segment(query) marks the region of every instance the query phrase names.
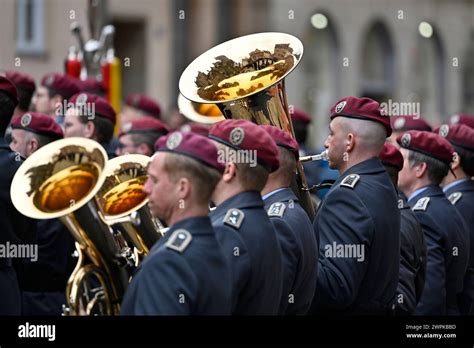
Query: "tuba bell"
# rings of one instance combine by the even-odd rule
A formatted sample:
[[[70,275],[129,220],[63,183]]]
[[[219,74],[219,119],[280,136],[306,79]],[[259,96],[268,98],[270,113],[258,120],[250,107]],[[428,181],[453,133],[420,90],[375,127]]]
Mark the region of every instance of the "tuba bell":
[[[97,194],[96,199],[102,216],[106,224],[116,227],[125,232],[134,249],[132,255],[129,254],[128,243],[121,242],[125,249],[122,253],[127,259],[132,257],[135,267],[148,254],[151,248],[165,233],[166,229],[162,223],[157,218],[153,217],[147,205],[148,201],[147,195],[143,192],[143,188],[148,177],[147,172],[147,168],[151,160],[149,156],[134,154],[128,154],[109,160],[104,171],[105,179],[103,184]]]
[[[260,125],[273,125],[285,131],[294,137],[294,131],[290,116],[285,89],[285,77],[292,72],[301,60],[303,53],[303,45],[299,39],[289,34],[269,32],[271,33],[259,33],[240,37],[215,46],[201,55],[188,65],[182,74],[179,83],[179,88],[182,95],[194,103],[213,103],[217,105],[226,119],[245,119]],[[311,198],[301,162],[297,162],[296,178],[292,188],[312,221],[314,219],[315,211]]]
[[[103,221],[95,197],[105,181],[104,169],[107,161],[107,156],[102,146],[93,140],[82,138],[66,138],[46,145],[28,157],[15,174],[11,187],[12,202],[18,211],[32,219],[46,219],[59,218],[75,237],[79,260],[69,279],[66,287],[67,305],[64,309],[64,314],[75,315],[115,315],[119,313],[121,300],[128,283],[129,276],[123,265],[125,261],[115,240],[111,228]]]

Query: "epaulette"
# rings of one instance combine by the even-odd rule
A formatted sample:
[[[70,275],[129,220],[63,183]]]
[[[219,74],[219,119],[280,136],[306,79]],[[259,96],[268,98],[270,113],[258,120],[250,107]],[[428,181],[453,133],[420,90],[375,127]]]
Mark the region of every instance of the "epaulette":
[[[241,210],[234,208],[228,210],[224,218],[223,222],[228,225],[236,229],[239,229],[245,217],[245,215]]]
[[[462,193],[460,192],[454,192],[448,196],[448,200],[454,205],[461,199],[462,195]]]
[[[172,233],[165,245],[168,248],[180,252],[178,253],[183,253],[183,251],[187,248],[190,243],[192,239],[192,236],[190,232],[184,229],[178,229]]]
[[[272,204],[267,211],[268,216],[271,217],[278,217],[282,218],[284,214],[285,208],[286,210],[286,206],[284,203],[280,202],[276,202]]]
[[[340,186],[350,187],[349,188],[353,189],[359,181],[360,177],[358,174],[352,174],[347,176],[342,180]]]
[[[428,205],[430,200],[430,197],[423,197],[418,200],[412,209],[414,211],[426,211]]]

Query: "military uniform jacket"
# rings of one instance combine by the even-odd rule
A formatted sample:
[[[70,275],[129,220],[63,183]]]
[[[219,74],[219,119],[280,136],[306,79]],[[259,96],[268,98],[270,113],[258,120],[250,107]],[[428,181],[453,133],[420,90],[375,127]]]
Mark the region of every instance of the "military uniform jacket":
[[[396,192],[390,179],[379,159],[374,157],[351,167],[338,179],[329,191],[319,208],[313,225],[315,233],[319,236],[320,248],[319,255],[318,278],[315,297],[313,303],[313,310],[356,314],[382,314],[387,313],[395,296],[398,279],[399,266],[400,214],[398,209]]]
[[[231,264],[234,294],[232,313],[242,315],[273,315],[278,314],[281,297],[282,281],[282,255],[279,243],[273,226],[264,208],[263,202],[259,192],[253,191],[238,194],[226,200],[209,214],[218,240],[226,257]]]
[[[7,241],[12,244],[31,243],[35,242],[36,236],[33,222],[18,212],[13,205],[10,194],[10,188],[13,177],[21,164],[23,159],[9,149],[9,147],[3,139],[0,139],[0,168],[3,168],[0,172],[0,244],[5,245]],[[13,260],[6,258],[0,258],[0,315],[19,315],[21,309],[18,277],[21,281],[21,275],[11,265],[21,272],[22,264],[22,259],[17,259]]]
[[[155,244],[136,272],[125,294],[121,309],[121,315],[229,315],[231,311],[231,282],[229,265],[224,257],[215,237],[215,234],[208,217],[198,217],[182,220],[172,226],[168,231],[169,236],[165,244]]]
[[[445,192],[445,194],[451,202],[457,209],[464,219],[468,228],[470,237],[470,247],[468,268],[464,280],[464,287],[462,297],[462,301],[460,306],[461,314],[474,314],[474,180],[468,180],[467,181],[463,181],[449,188]]]
[[[423,231],[416,217],[403,197],[399,195],[400,223],[400,267],[399,280],[397,290],[397,297],[395,302],[397,314],[404,315],[413,314],[422,294],[424,286],[426,273],[426,255],[427,251]]]
[[[283,294],[280,309],[280,314],[295,314],[300,315],[305,314],[309,311],[316,287],[317,273],[318,249],[312,226],[308,216],[299,203],[297,198],[290,188],[286,188],[273,194],[264,200],[266,210],[275,226],[279,239],[285,263],[290,272],[290,277],[285,277],[283,284]],[[287,233],[281,233],[285,228],[289,229]],[[285,243],[288,247],[285,251]]]
[[[427,247],[427,264],[425,284],[422,295],[415,312],[419,315],[442,315],[459,314],[458,301],[463,288],[463,281],[467,267],[469,255],[469,235],[463,219],[458,212],[445,196],[442,190],[437,185],[429,185],[427,189],[414,197],[410,197],[408,202],[419,221],[423,230]]]

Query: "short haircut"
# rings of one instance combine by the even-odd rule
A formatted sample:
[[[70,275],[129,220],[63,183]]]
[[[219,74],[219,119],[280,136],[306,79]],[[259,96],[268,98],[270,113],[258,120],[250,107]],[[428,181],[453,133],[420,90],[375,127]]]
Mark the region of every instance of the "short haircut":
[[[374,151],[378,154],[382,149],[384,144],[387,137],[386,131],[383,125],[374,121],[343,117],[344,121],[341,125],[344,131],[348,133],[350,132],[358,136],[360,141],[359,144],[363,147]]]
[[[33,132],[28,132],[27,140],[32,140],[30,139],[35,138],[38,142],[38,144],[39,148],[40,148],[58,139],[57,137],[53,137],[42,134],[38,134]]]
[[[194,159],[184,155],[173,153],[167,153],[164,162],[164,170],[168,173],[170,181],[177,182],[180,178],[185,177],[193,183],[194,201],[201,204],[207,205],[214,190],[221,177],[221,173],[219,171],[201,163]]]
[[[236,167],[237,171],[237,179],[242,187],[244,191],[256,191],[261,192],[265,186],[268,179],[269,173],[267,169],[263,166],[257,163],[253,166],[249,163],[234,163]],[[221,143],[215,143],[219,151],[225,150],[230,151],[236,151],[233,148],[228,146]]]
[[[35,91],[30,89],[27,89],[20,87],[17,86],[17,90],[19,102],[18,106],[20,110],[27,111],[29,110],[32,98]]]
[[[296,165],[297,163],[295,155],[291,151],[284,147],[278,145],[279,155],[279,159],[280,165],[277,171],[271,174],[279,177],[284,180],[285,185],[289,186],[292,182],[295,176],[296,172]]]
[[[3,137],[8,126],[11,120],[15,108],[15,104],[11,99],[11,98],[7,93],[0,91],[0,136]]]
[[[439,185],[442,181],[444,177],[448,174],[449,170],[449,166],[445,163],[435,158],[426,155],[416,151],[409,150],[409,154],[408,158],[410,167],[411,168],[416,165],[420,164],[424,162],[427,164],[427,168],[428,178],[432,184]]]
[[[131,139],[135,147],[140,146],[138,145],[145,144],[149,148],[150,152],[150,153],[154,153],[154,145],[157,139],[161,137],[165,133],[155,132],[148,132],[146,133],[137,133],[131,134]]]
[[[45,88],[49,91],[48,92],[49,99],[51,99],[57,95],[58,95],[67,101],[69,98],[64,93],[59,90],[53,89],[49,87],[47,87]]]
[[[455,152],[457,152],[460,158],[460,165],[463,170],[466,174],[466,175],[470,177],[474,176],[474,151],[470,151],[466,149],[456,145],[453,145]]]
[[[90,119],[88,117],[84,117],[80,116],[79,121],[83,124],[87,124],[88,121],[93,122],[95,129],[97,141],[102,144],[108,144],[111,140],[113,136],[114,128],[114,124],[108,119],[96,115],[94,118]]]

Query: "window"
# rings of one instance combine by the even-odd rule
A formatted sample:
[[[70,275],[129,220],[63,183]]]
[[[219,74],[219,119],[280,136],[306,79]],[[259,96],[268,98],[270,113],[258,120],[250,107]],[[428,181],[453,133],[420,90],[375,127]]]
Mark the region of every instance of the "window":
[[[18,54],[29,55],[34,55],[43,54],[45,49],[44,46],[44,0],[17,0],[17,33],[16,50]]]

